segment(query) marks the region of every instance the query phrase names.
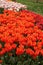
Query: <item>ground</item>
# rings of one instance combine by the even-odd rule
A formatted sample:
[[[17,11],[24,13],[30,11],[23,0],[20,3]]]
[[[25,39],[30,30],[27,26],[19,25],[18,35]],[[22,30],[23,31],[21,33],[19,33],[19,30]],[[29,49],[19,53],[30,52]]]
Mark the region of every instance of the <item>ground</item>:
[[[19,2],[23,4],[27,5],[28,9],[29,10],[33,11],[42,15],[43,15],[43,2],[41,2],[37,3],[30,0],[31,1],[27,0],[17,0],[17,2]]]

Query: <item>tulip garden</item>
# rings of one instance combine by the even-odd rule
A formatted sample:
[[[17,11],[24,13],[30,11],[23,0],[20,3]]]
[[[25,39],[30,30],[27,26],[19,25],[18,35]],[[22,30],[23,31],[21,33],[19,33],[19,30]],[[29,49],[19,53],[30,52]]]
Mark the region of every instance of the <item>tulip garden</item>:
[[[0,13],[0,65],[43,65],[43,16],[39,14],[37,14],[28,10],[21,10],[17,12],[18,11],[8,10],[3,10],[3,13]]]

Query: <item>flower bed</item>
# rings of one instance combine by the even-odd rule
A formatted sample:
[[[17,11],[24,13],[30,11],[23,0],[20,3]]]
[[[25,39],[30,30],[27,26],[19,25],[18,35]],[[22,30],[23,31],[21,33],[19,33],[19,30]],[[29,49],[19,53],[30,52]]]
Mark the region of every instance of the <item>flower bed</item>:
[[[9,11],[11,10],[5,10],[3,14],[0,14],[0,64],[3,65],[33,65],[31,64],[36,65],[43,65],[43,25],[42,27],[43,23],[43,17],[37,14],[30,12],[26,10],[23,10],[19,12]]]

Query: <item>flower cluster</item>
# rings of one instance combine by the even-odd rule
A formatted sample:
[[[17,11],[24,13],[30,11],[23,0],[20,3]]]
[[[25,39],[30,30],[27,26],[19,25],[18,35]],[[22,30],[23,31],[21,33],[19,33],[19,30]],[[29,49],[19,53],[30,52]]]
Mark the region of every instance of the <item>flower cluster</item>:
[[[27,7],[27,6],[20,3],[9,1],[4,0],[0,1],[0,7],[1,7],[8,10],[19,11],[21,9],[26,9]]]
[[[31,13],[32,13],[33,17],[35,18],[36,24],[42,31],[43,29],[43,16],[39,15],[40,14],[35,14],[35,13],[28,11]]]
[[[43,30],[42,30],[39,28],[36,23],[38,23],[39,22],[39,19],[38,20],[36,20],[36,17],[37,15],[35,15],[34,13],[31,13],[31,12],[24,10],[19,12],[14,12],[9,10],[5,10],[3,14],[0,14],[0,57],[7,53],[11,52],[13,49],[15,52],[14,53],[16,54],[16,56],[19,56],[25,53],[25,52],[27,55],[30,55],[34,59],[37,58],[37,56],[39,56],[39,55],[43,56]],[[13,53],[10,54],[9,55],[12,55]],[[0,62],[2,62],[1,60]],[[41,21],[40,21],[41,22]]]

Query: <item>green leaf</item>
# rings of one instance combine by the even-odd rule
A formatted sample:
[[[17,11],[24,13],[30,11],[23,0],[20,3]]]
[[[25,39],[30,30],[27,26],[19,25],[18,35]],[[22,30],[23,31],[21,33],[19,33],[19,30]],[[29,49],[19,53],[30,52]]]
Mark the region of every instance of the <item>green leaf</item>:
[[[16,64],[18,65],[22,65],[24,64],[20,61]]]
[[[30,65],[30,63],[27,59],[27,61],[25,61],[24,60],[23,65]]]
[[[0,8],[0,14],[3,13],[4,9],[5,8]]]
[[[43,65],[43,59],[41,62],[41,65]]]

